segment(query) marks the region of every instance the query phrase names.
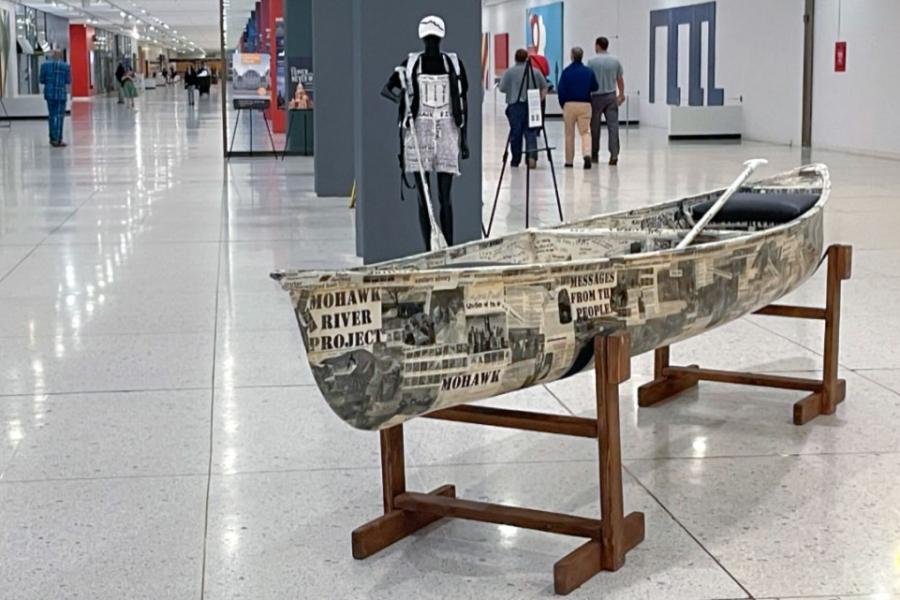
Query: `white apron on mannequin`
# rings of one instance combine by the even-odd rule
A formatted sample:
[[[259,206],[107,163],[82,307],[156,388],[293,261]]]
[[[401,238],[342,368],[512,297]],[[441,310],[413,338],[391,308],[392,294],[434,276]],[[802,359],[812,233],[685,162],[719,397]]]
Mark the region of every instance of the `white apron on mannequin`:
[[[452,115],[449,74],[439,75],[418,74],[419,107],[418,114],[414,121],[414,128],[417,134],[423,169],[426,172],[448,173],[459,176],[459,130]],[[407,130],[404,137],[404,171],[409,172],[419,172],[419,162],[412,138],[412,130]]]

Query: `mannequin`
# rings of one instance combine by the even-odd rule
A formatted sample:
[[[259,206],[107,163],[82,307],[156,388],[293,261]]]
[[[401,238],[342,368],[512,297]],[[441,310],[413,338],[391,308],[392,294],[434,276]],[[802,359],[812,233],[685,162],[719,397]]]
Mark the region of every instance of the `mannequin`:
[[[435,173],[440,204],[439,218],[441,230],[449,246],[453,244],[452,184],[454,176],[459,175],[459,159],[468,159],[467,133],[468,107],[467,99],[468,83],[464,66],[454,54],[441,52],[441,44],[445,34],[444,21],[438,17],[428,15],[419,24],[419,36],[425,47],[421,53],[414,53],[401,63],[411,84],[413,128],[417,135],[425,173]],[[431,182],[422,180],[419,170],[419,163],[412,142],[412,131],[404,127],[406,108],[400,75],[395,72],[384,87],[382,95],[399,104],[399,123],[401,127],[402,165],[404,173],[414,173],[418,192],[420,226],[427,250],[431,250],[429,221],[424,188]]]

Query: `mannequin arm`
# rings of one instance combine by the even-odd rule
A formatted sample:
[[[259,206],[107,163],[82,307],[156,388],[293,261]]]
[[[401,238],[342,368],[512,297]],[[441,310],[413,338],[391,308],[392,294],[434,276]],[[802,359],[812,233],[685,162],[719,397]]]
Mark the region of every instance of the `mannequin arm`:
[[[403,96],[402,92],[402,88],[399,76],[396,72],[394,72],[381,90],[381,96],[395,103],[399,104]]]
[[[381,96],[395,103],[399,104],[402,97],[400,89],[394,87],[388,82],[382,89],[380,93]]]
[[[463,125],[460,129],[460,157],[464,160],[468,159],[470,154],[467,137],[468,123],[469,113],[468,97],[469,87],[467,75],[464,64],[460,60],[460,71],[459,75],[460,79],[461,95],[463,115]]]

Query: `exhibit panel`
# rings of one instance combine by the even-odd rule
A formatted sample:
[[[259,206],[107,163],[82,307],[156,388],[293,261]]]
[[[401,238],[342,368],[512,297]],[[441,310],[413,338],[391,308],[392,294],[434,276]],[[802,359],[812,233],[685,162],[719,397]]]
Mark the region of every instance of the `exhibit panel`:
[[[354,1],[353,37],[356,42],[353,66],[357,201],[356,205],[357,253],[368,263],[420,252],[432,241],[423,226],[434,217],[445,240],[451,230],[453,244],[481,238],[481,120],[482,90],[479,81],[481,26],[481,4],[476,0],[451,3],[377,0]],[[420,35],[420,24],[430,15],[443,22],[443,35]],[[426,77],[424,110],[440,118],[423,120],[417,95],[421,76]],[[412,83],[411,120],[406,113],[406,99],[400,76]],[[431,211],[424,200],[424,187],[416,184],[423,179],[418,166],[426,170]],[[389,92],[379,96],[388,82]]]
[[[353,0],[313,0],[312,13],[312,40],[313,66],[316,82],[316,106],[313,113],[316,130],[314,160],[315,191],[319,196],[340,197],[349,195],[355,183],[356,146],[348,141],[353,139],[356,116],[354,112],[353,59],[356,42],[353,35]],[[334,39],[342,39],[343,43],[335,44]]]

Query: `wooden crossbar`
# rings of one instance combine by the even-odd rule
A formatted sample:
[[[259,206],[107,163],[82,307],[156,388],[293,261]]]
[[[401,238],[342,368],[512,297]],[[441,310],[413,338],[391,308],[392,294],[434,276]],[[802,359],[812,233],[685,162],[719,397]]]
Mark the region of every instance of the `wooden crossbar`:
[[[602,520],[513,506],[481,502],[450,497],[411,492],[407,492],[396,497],[396,506],[402,510],[426,512],[443,516],[518,527],[566,535],[593,538],[601,538]]]
[[[428,418],[532,431],[590,438],[597,438],[597,419],[498,408],[478,406],[459,406],[438,411],[425,415]]]
[[[754,312],[754,314],[761,315],[776,316],[805,319],[820,320],[824,320],[826,316],[826,312],[824,308],[784,305],[770,305]]]
[[[752,386],[808,391],[818,391],[824,386],[821,380],[767,374],[745,373],[730,371],[706,369],[694,367],[670,367],[663,368],[663,375],[670,377],[682,377],[695,378],[701,381],[708,381],[737,384]]]

